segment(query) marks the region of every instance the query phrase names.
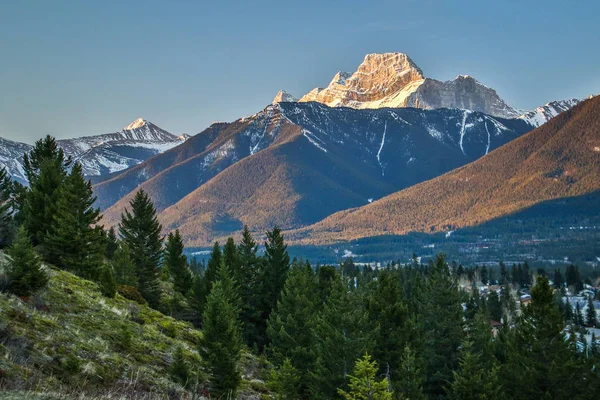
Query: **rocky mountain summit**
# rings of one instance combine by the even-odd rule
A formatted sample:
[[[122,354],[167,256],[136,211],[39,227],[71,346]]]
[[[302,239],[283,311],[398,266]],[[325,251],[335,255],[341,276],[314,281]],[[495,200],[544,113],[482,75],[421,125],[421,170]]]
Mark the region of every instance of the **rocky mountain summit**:
[[[280,90],[273,99],[272,104],[275,104],[283,102],[297,102],[298,100],[297,98],[287,92],[283,90]]]
[[[484,85],[469,75],[459,75],[453,80],[444,82],[426,77],[410,57],[402,53],[385,53],[383,54],[367,54],[355,73],[337,72],[327,87],[314,89],[300,98],[300,102],[316,101],[332,107],[342,106],[361,109],[368,108],[384,108],[413,107],[425,109],[448,108],[458,108],[481,112],[497,117],[516,118],[521,113],[501,99],[495,90]]]

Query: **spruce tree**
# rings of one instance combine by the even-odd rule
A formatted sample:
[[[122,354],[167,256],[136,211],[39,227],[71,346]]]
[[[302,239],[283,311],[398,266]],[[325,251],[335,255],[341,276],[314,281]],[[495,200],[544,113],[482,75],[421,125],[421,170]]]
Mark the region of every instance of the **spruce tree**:
[[[234,276],[240,287],[240,299],[242,306],[240,313],[240,319],[242,322],[243,336],[246,343],[250,346],[257,345],[260,340],[258,336],[259,332],[259,313],[260,291],[258,276],[260,261],[257,255],[258,247],[249,231],[248,227],[245,225],[242,235],[242,239],[238,246],[239,268]]]
[[[431,396],[443,396],[447,385],[452,378],[452,371],[458,367],[458,350],[463,339],[462,316],[461,295],[454,279],[450,274],[445,259],[442,255],[438,255],[432,266],[426,281],[426,287],[420,311],[421,326],[423,330],[422,337],[424,347],[419,355],[426,361],[427,380],[424,391]]]
[[[274,398],[277,400],[299,400],[300,398],[299,392],[300,388],[300,378],[296,370],[293,366],[289,358],[286,358],[281,367],[271,370],[270,376],[268,381],[268,385],[272,392],[274,392]]]
[[[152,307],[156,308],[159,304],[160,300],[159,280],[162,255],[162,241],[161,232],[162,228],[157,219],[156,210],[151,200],[144,191],[140,189],[130,203],[131,212],[126,209],[119,224],[119,230],[122,241],[126,244],[130,251],[130,255],[136,267],[139,288],[140,292]]]
[[[117,289],[117,284],[112,266],[108,265],[104,265],[100,270],[98,280],[100,289],[102,293],[105,297],[112,298],[116,295]]]
[[[354,362],[361,355],[372,350],[373,342],[366,311],[361,303],[361,299],[356,291],[348,292],[346,283],[338,275],[336,279],[330,283],[330,293],[326,300],[322,310],[313,322],[314,348],[317,362],[310,374],[311,379],[310,390],[312,399],[328,399],[335,398],[337,389],[347,384],[347,377],[350,373]]]
[[[183,254],[184,246],[179,230],[176,230],[175,233],[169,233],[165,247],[164,264],[173,280],[174,288],[176,291],[184,295],[191,289],[192,283],[192,275],[187,263],[187,257]]]
[[[112,263],[116,281],[120,285],[126,285],[138,288],[138,281],[136,267],[130,255],[130,252],[126,244],[121,242],[116,249],[111,263]]]
[[[371,361],[371,357],[367,354],[356,362],[353,374],[350,377],[349,391],[347,392],[340,388],[338,392],[344,399],[351,400],[391,400],[393,395],[389,388],[389,383],[386,377],[380,381],[377,380],[376,375],[378,369],[375,361]]]
[[[281,366],[286,358],[289,358],[300,376],[301,394],[307,394],[310,371],[314,368],[316,357],[314,349],[314,339],[311,327],[315,316],[315,310],[317,303],[314,275],[312,270],[304,265],[294,265],[290,271],[280,300],[276,308],[269,318],[267,332],[271,343],[267,349],[271,359],[276,366]]]
[[[13,215],[15,211],[13,201],[13,186],[12,181],[5,168],[1,168],[0,171],[0,249],[9,246],[12,240],[14,233],[14,220]]]
[[[105,243],[105,256],[108,260],[112,260],[117,249],[119,244],[117,236],[114,227],[110,227],[106,234]]]
[[[267,237],[265,245],[265,251],[264,262],[262,266],[260,276],[261,286],[260,291],[261,295],[261,299],[259,307],[259,324],[257,327],[257,336],[262,340],[257,345],[262,349],[266,343],[265,341],[266,323],[272,311],[277,305],[278,300],[285,284],[290,264],[290,259],[284,239],[279,228],[275,227],[272,231],[266,233]]]
[[[576,398],[580,399],[593,398],[589,396],[586,388],[590,379],[591,370],[582,368],[584,365],[577,360],[572,345],[566,341],[563,332],[564,320],[554,300],[553,290],[546,277],[538,277],[536,284],[531,291],[532,303],[523,309],[522,315],[516,323],[516,328],[511,332],[508,349],[508,361],[502,365],[502,378],[507,397],[512,399],[531,398]]]
[[[366,300],[366,307],[370,326],[373,330],[375,345],[373,352],[373,357],[391,382],[395,383],[399,377],[398,373],[405,347],[410,335],[408,319],[408,309],[403,300],[404,296],[399,276],[396,272],[382,271],[377,280],[373,283]]]
[[[588,301],[586,313],[586,322],[588,327],[592,327],[592,328],[596,327],[597,323],[597,314],[595,309],[594,306],[593,300],[591,296],[588,296]]]
[[[47,233],[52,225],[58,206],[62,186],[67,175],[67,170],[71,163],[71,158],[66,156],[54,138],[49,135],[37,141],[32,150],[24,155],[23,162],[25,173],[29,182],[29,188],[26,192],[22,209],[22,219],[34,245],[44,245]]]
[[[226,266],[230,269],[232,276],[236,277],[240,276],[240,259],[237,246],[236,245],[233,238],[229,237],[226,242],[225,246],[223,248],[223,256]]]
[[[12,245],[7,252],[10,258],[10,264],[8,268],[9,290],[13,293],[19,296],[29,296],[38,290],[46,286],[48,282],[48,277],[46,273],[42,268],[40,260],[33,248],[27,233],[22,226],[18,231],[15,239]]]
[[[483,367],[480,359],[480,355],[472,351],[472,344],[469,342],[464,342],[461,350],[460,359],[460,370],[454,372],[454,379],[449,390],[449,399],[454,400],[494,400],[502,398],[502,389],[499,382],[497,368],[495,367],[489,370]]]
[[[88,279],[98,279],[104,256],[102,227],[96,225],[101,218],[99,209],[92,207],[96,199],[93,193],[90,181],[85,180],[81,164],[76,162],[59,191],[60,197],[57,204],[57,209],[45,239],[45,253],[48,260],[60,268],[74,272]]]
[[[203,314],[207,299],[214,283],[218,278],[219,269],[223,260],[221,249],[218,242],[215,242],[205,271],[203,276],[198,276],[193,286],[193,294],[199,314]]]
[[[232,291],[227,274],[227,268],[222,268],[221,279],[214,283],[207,299],[203,317],[203,336],[200,351],[207,368],[211,375],[211,394],[218,398],[234,398],[241,381],[241,372],[238,367],[242,346],[242,341],[238,319],[239,311],[231,297]]]
[[[408,344],[404,350],[401,364],[399,370],[397,382],[395,386],[397,393],[401,399],[420,400],[426,400],[426,397],[423,392],[423,386],[425,378],[414,352]]]

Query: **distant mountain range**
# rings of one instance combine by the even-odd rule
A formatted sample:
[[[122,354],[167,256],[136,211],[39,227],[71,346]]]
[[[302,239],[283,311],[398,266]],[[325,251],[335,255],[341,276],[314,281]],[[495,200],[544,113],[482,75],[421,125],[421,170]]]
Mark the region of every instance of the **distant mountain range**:
[[[295,244],[327,244],[379,235],[447,231],[477,224],[517,211],[544,200],[580,194],[592,188],[589,153],[578,163],[558,157],[565,151],[585,152],[579,148],[596,140],[590,128],[575,124],[596,99],[580,103],[575,99],[551,102],[528,112],[520,112],[502,100],[495,91],[465,74],[445,83],[426,77],[407,55],[400,53],[368,54],[355,73],[337,73],[327,88],[317,88],[298,99],[282,90],[264,110],[230,123],[216,123],[194,136],[176,136],[141,118],[116,133],[59,141],[65,151],[83,164],[86,175],[91,178],[106,225],[115,225],[136,191],[142,188],[153,198],[165,231],[180,229],[186,245],[202,247],[239,231],[245,223],[257,234],[278,224]],[[0,139],[0,167],[5,165],[15,179],[23,181],[22,154],[32,146]],[[600,143],[592,145],[592,155],[598,157]],[[596,123],[587,111],[586,122]]]
[[[311,226],[289,233],[293,241],[323,244],[379,235],[424,232],[451,231],[461,227],[478,225],[502,216],[508,215],[551,200],[581,196],[600,190],[600,96],[581,103],[569,110],[563,112],[539,128],[503,146],[474,162],[438,177],[390,195],[368,205],[336,213]]]
[[[184,144],[125,171],[95,186],[95,190],[108,222],[115,223],[135,192],[141,187],[152,196],[160,213],[160,218],[166,229],[180,228],[188,244],[206,245],[217,235],[225,235],[238,230],[245,224],[260,231],[276,224],[284,228],[300,227],[317,221],[337,211],[366,204],[398,190],[432,178],[477,159],[534,128],[524,120],[499,118],[468,110],[450,109],[423,110],[412,108],[358,110],[344,107],[332,108],[319,103],[306,103],[281,103],[269,106],[255,115],[227,124],[219,123],[196,135]]]
[[[63,140],[59,140],[60,145],[66,153],[82,164],[84,172],[87,176],[98,176],[124,170],[168,149],[172,148],[186,141],[188,137],[187,135],[176,136],[158,127],[150,122],[139,118],[118,132]],[[6,167],[10,175],[16,180],[25,183],[26,179],[22,165],[23,154],[31,149],[31,145],[7,140],[0,138],[0,167]]]
[[[385,53],[383,54],[367,54],[355,73],[338,72],[326,88],[316,88],[300,98],[300,102],[316,101],[332,107],[342,106],[355,108],[412,107],[427,109],[446,108],[459,108],[482,112],[494,116],[506,118],[517,118],[521,113],[501,99],[495,91],[468,75],[459,75],[453,80],[444,82],[425,77],[422,71],[405,53]],[[289,101],[294,97],[285,92],[280,92],[281,96],[276,96],[275,101]]]

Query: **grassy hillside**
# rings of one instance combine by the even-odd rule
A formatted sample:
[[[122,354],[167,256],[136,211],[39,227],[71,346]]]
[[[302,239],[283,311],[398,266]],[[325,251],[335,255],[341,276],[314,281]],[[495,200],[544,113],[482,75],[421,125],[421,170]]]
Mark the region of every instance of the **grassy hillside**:
[[[386,234],[404,234],[408,232],[430,232],[454,230],[460,227],[473,226],[513,213],[547,200],[583,195],[600,189],[600,96],[586,101],[556,117],[541,127],[505,145],[476,161],[439,177],[398,192],[366,206],[337,213],[312,226],[293,232],[288,236],[297,242],[322,244]]]
[[[50,280],[48,287],[30,298],[21,298],[5,293],[0,293],[0,386],[3,398],[42,398],[59,393],[67,398],[86,397],[165,398],[171,398],[176,395],[191,399],[191,392],[187,391],[171,371],[175,350],[181,346],[186,361],[199,382],[198,389],[206,382],[207,374],[201,369],[201,360],[197,350],[202,334],[189,324],[174,319],[117,295],[114,299],[103,297],[96,284],[63,271],[48,269]],[[262,386],[258,383],[246,382],[242,393],[253,393],[252,385]],[[246,376],[253,361],[249,356],[244,356]],[[38,388],[43,388],[43,393],[39,393]]]

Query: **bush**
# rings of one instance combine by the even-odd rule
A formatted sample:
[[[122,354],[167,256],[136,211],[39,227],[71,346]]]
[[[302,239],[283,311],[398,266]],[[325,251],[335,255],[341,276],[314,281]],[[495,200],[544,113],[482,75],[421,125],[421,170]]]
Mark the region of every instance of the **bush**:
[[[99,281],[99,286],[101,291],[103,295],[109,298],[114,298],[117,291],[117,287],[114,273],[111,266],[104,266],[100,272]]]
[[[135,287],[127,285],[117,285],[117,292],[125,298],[136,302],[143,305],[148,304],[139,291]]]

